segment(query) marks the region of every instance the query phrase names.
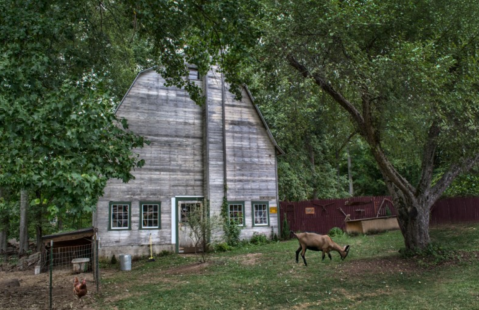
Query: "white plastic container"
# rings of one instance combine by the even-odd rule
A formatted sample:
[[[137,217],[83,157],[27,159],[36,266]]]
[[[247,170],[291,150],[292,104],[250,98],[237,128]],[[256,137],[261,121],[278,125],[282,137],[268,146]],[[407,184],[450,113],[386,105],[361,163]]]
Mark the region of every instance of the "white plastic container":
[[[86,272],[88,269],[90,258],[78,258],[72,260],[73,267],[73,271],[76,273]]]

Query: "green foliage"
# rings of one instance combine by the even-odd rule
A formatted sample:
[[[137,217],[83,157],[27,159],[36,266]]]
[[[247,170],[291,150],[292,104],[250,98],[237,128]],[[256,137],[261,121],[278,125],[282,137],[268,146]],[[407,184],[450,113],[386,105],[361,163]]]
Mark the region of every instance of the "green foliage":
[[[263,234],[255,232],[254,232],[251,238],[250,237],[249,243],[256,245],[262,245],[267,244],[270,242],[267,237]]]
[[[289,240],[291,237],[291,231],[289,225],[289,224],[286,218],[284,218],[282,225],[281,235],[281,239],[284,240]]]
[[[118,262],[115,255],[114,254],[111,258],[110,263],[112,265],[116,265]]]
[[[341,228],[337,227],[334,227],[329,230],[328,235],[331,237],[343,236],[344,234],[343,230]]]
[[[403,258],[412,258],[417,261],[420,266],[427,267],[434,266],[455,259],[458,255],[455,250],[451,249],[446,246],[435,243],[430,243],[424,250],[410,249],[401,248],[399,252]]]
[[[222,225],[224,234],[224,237],[227,244],[232,247],[239,245],[240,241],[241,228],[236,221],[229,219],[228,209],[228,205],[226,197],[223,197],[223,200],[221,208],[221,215],[223,223]]]
[[[162,250],[158,255],[159,257],[163,257],[168,256],[174,254],[170,251],[166,250]]]
[[[128,132],[126,121],[117,119],[114,114],[115,102],[124,92],[134,76],[135,64],[131,62],[133,56],[123,39],[129,26],[113,14],[118,13],[104,7],[114,4],[110,1],[73,3],[61,1],[40,1],[24,3],[12,0],[0,2],[0,18],[2,22],[0,35],[0,147],[4,150],[0,159],[0,186],[16,191],[27,188],[43,199],[32,205],[36,225],[40,224],[49,230],[47,219],[51,221],[58,217],[68,220],[72,218],[80,219],[92,211],[109,178],[118,178],[126,182],[133,178],[132,169],[144,164],[133,152],[133,148],[142,147],[144,143],[143,138]],[[114,9],[122,11],[118,3]]]
[[[234,248],[227,243],[225,242],[221,242],[223,243],[218,243],[214,245],[214,251],[217,252],[225,252],[233,250]]]

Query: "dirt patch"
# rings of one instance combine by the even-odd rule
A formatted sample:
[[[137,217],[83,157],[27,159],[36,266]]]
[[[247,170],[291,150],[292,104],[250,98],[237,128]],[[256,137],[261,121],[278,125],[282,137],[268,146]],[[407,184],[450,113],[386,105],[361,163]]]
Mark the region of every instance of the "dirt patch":
[[[33,270],[26,271],[0,272],[0,277],[3,287],[0,291],[0,301],[1,309],[48,309],[50,304],[49,297],[49,273],[42,273],[35,276]],[[90,273],[75,275],[69,270],[53,271],[53,288],[52,292],[53,304],[53,309],[59,310],[64,309],[92,309],[93,299],[92,297],[95,293],[96,287],[93,281],[93,275]],[[76,275],[81,279],[86,279],[89,292],[80,302],[73,292],[73,282]]]
[[[254,265],[261,259],[262,255],[262,253],[249,253],[249,254],[238,256],[234,259],[237,259],[239,263],[240,263],[244,265]]]

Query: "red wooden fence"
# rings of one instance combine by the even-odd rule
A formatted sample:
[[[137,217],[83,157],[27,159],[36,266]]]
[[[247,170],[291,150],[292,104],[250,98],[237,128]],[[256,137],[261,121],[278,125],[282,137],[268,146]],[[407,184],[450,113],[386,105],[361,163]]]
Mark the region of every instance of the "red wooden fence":
[[[390,197],[384,196],[378,197],[356,197],[344,199],[316,200],[297,202],[280,202],[280,214],[281,226],[286,218],[291,230],[296,231],[308,231],[326,234],[331,228],[336,227],[345,228],[345,221],[347,217],[352,220],[397,215],[396,211]],[[472,221],[479,222],[479,197],[471,198],[449,198],[438,201],[431,210],[430,225],[458,223]]]

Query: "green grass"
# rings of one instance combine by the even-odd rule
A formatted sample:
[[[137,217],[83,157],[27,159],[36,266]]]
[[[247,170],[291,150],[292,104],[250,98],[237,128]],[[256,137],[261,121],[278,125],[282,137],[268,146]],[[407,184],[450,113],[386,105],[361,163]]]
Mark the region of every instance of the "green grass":
[[[105,273],[102,284],[102,296],[97,299],[95,307],[99,309],[479,309],[479,224],[435,228],[431,229],[431,237],[437,248],[446,249],[447,260],[425,257],[401,258],[398,250],[404,245],[399,230],[376,235],[351,237],[344,236],[334,238],[340,245],[351,244],[351,251],[346,261],[340,261],[338,253],[333,252],[333,261],[321,261],[321,253],[308,251],[306,255],[308,266],[304,266],[301,259],[298,265],[295,261],[295,251],[298,246],[298,241],[279,242],[260,246],[248,245],[230,252],[212,254],[207,265],[195,265],[197,257],[173,255],[157,258],[155,262],[144,260],[133,262],[131,272],[114,272],[104,269]],[[435,256],[444,256],[441,251]]]

